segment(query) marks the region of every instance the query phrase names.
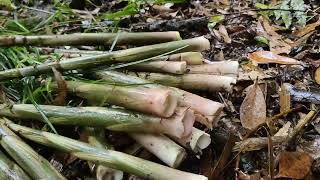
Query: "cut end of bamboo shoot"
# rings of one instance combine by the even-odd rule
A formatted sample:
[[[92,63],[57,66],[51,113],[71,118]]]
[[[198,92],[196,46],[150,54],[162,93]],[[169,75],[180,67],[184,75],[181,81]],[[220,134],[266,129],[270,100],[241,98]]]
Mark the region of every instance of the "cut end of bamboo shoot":
[[[184,148],[183,148],[165,136],[161,135],[149,134],[137,133],[133,133],[129,135],[150,152],[160,159],[162,161],[171,167],[176,168],[180,165],[182,161],[186,158],[187,154]]]
[[[174,113],[178,103],[178,98],[169,90],[150,89],[149,91],[154,92],[154,96],[152,97],[150,97],[150,106],[153,106],[155,111],[153,112],[157,115],[164,117],[170,117]]]
[[[191,150],[196,154],[202,154],[202,150],[206,148],[210,145],[211,141],[210,135],[203,131],[193,127],[192,130],[192,134],[191,132],[190,136],[183,138],[178,138],[172,137],[173,139],[183,146]]]
[[[184,137],[188,136],[191,134],[193,125],[195,120],[194,112],[191,110],[185,107],[181,107],[177,108],[173,116],[167,119],[163,119],[161,122],[161,123],[168,132],[165,134],[169,134],[175,137],[181,138]]]
[[[184,52],[186,53],[174,54],[169,56],[168,59],[170,61],[184,61],[189,65],[198,65],[203,64],[204,59],[203,56],[200,52]]]

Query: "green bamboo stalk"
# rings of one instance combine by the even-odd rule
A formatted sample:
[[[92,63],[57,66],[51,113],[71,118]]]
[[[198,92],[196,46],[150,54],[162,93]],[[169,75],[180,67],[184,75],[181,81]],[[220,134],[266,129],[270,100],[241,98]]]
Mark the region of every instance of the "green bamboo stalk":
[[[153,88],[167,88],[174,92],[178,99],[179,105],[189,107],[195,111],[196,116],[196,120],[212,129],[213,123],[217,121],[221,113],[224,106],[220,103],[216,102],[188,92],[174,87],[169,87],[158,84],[156,84],[138,77],[134,76],[127,75],[123,73],[112,71],[97,71],[92,74],[97,78],[103,79],[108,82],[115,83],[130,85],[140,85],[144,87]]]
[[[0,152],[0,179],[3,180],[30,180],[30,178],[16,163],[11,160],[1,151]]]
[[[99,106],[105,103],[116,105],[124,107],[128,109],[135,110],[141,112],[153,114],[162,117],[168,117],[172,116],[177,106],[177,98],[170,90],[162,88],[149,88],[133,86],[119,86],[103,84],[97,84],[80,82],[72,81],[66,81],[68,91],[76,93],[79,96],[83,98],[88,99],[91,103],[98,104]]]
[[[126,110],[121,109],[98,107],[65,107],[61,106],[39,105],[43,112],[45,112],[49,121],[54,124],[87,126],[104,127],[109,130],[115,131],[132,132],[165,133],[177,137],[183,137],[189,135],[191,132],[191,127],[193,126],[194,118],[193,113],[192,113],[184,108],[178,108],[176,113],[171,117],[166,119],[159,117]],[[0,115],[4,116],[29,120],[33,119],[42,121],[42,117],[39,111],[31,104],[15,104],[10,107],[6,105],[0,106]]]
[[[52,66],[61,71],[65,71],[77,69],[86,69],[103,65],[109,65],[113,63],[118,63],[131,62],[149,58],[156,56],[169,54],[173,52],[177,53],[181,52],[194,51],[201,51],[209,48],[210,44],[208,40],[203,37],[196,38],[184,40],[158,44],[140,47],[125,50],[115,51],[105,54],[90,56],[75,58],[58,62],[54,62],[21,68],[0,71],[0,81],[7,80],[29,76],[37,75],[52,72]]]
[[[107,166],[111,168],[116,169],[150,179],[167,180],[177,179],[192,180],[207,180],[207,177],[200,175],[190,173],[177,170],[164,166],[148,161],[120,152],[111,150],[103,150],[82,142],[58,135],[29,128],[12,123],[7,121],[6,124],[8,127],[20,135],[28,139],[43,145],[58,149],[59,150],[67,152],[74,156],[84,160],[93,161]]]
[[[186,73],[187,69],[187,65],[185,61],[154,61],[150,62],[146,62],[133,65],[126,67],[126,69],[137,71],[156,72],[170,73],[173,74],[182,74]]]
[[[213,75],[201,74],[192,74],[176,75],[164,74],[160,73],[138,72],[129,72],[128,74],[130,75],[139,77],[155,83],[164,85],[169,86],[171,86],[183,89],[192,90],[199,90],[220,91],[224,91],[231,92],[233,86],[236,82],[236,78],[232,77],[224,76]]]
[[[45,179],[60,180],[65,179],[47,160],[35,152],[30,146],[25,143],[7,127],[4,123],[5,119],[0,119],[0,137],[1,135],[0,144],[6,151],[20,166],[31,178],[36,179]]]
[[[168,32],[144,32],[130,33],[126,32],[114,33],[79,33],[59,35],[42,35],[26,36],[16,35],[4,36],[0,36],[0,46],[20,46],[24,45],[43,46],[59,46],[82,45],[112,45],[113,42],[116,42],[116,45],[143,45],[161,43],[171,41],[176,41],[181,39],[179,32],[175,31],[170,31]]]
[[[191,65],[187,66],[188,72],[188,73],[193,74],[202,74],[221,75],[237,77],[238,75],[239,69],[239,65],[238,61],[220,61],[218,62],[210,62],[210,64],[195,65]]]
[[[88,137],[88,143],[96,148],[113,150],[115,149],[111,145],[107,143],[105,135],[105,130],[102,128],[84,127],[84,131]],[[88,162],[90,168],[95,174],[96,179],[99,180],[111,179],[114,180],[122,180],[123,178],[123,172],[118,170],[113,169],[106,166],[102,165],[92,162]]]
[[[189,65],[198,65],[203,64],[204,59],[201,53],[199,52],[185,52],[183,53],[174,54],[160,57],[159,57],[152,59],[155,61],[184,61]],[[110,53],[107,51],[93,51],[85,50],[69,49],[65,49],[47,48],[37,48],[44,53],[56,53],[62,55],[63,55],[68,58],[72,58],[86,56],[103,54]]]

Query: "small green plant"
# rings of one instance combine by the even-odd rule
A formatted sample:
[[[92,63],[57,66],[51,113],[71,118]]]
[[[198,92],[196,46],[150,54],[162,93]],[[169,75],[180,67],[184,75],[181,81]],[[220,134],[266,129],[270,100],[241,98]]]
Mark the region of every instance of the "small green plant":
[[[255,4],[255,7],[262,10],[260,14],[268,18],[272,16],[274,16],[276,20],[280,20],[284,24],[287,29],[293,24],[297,24],[297,25],[302,27],[306,25],[307,17],[307,6],[305,5],[303,0],[283,0],[282,2],[277,5],[267,5],[259,3]]]
[[[134,15],[140,12],[140,10],[141,6],[150,3],[156,4],[171,3],[183,3],[187,1],[185,0],[124,0],[128,2],[128,4],[122,9],[116,12],[112,13],[107,13],[102,16],[103,18],[111,20],[117,20],[122,18],[123,17]]]

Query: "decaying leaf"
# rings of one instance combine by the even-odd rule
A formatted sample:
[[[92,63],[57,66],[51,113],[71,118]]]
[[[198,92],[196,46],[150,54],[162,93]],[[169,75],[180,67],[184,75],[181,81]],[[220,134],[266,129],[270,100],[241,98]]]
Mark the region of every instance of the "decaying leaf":
[[[248,58],[254,62],[260,64],[276,63],[277,64],[295,65],[297,65],[301,64],[301,62],[295,59],[283,56],[277,55],[277,54],[270,51],[258,51],[248,54]]]
[[[219,32],[223,39],[225,43],[230,44],[232,40],[231,39],[229,36],[225,26],[223,25],[219,25]]]
[[[54,74],[55,81],[57,82],[58,90],[58,94],[56,98],[54,100],[54,104],[57,105],[64,105],[65,103],[66,98],[67,94],[67,85],[61,73],[58,71],[53,67],[52,66],[52,70]]]
[[[320,86],[320,68],[319,66],[315,72],[314,78],[318,85],[319,84]]]
[[[279,92],[280,109],[280,113],[286,112],[286,111],[290,110],[291,106],[291,98],[290,93],[284,85],[283,86],[282,84],[281,89]]]
[[[256,83],[252,85],[251,86],[244,100],[241,105],[240,110],[240,118],[242,126],[246,128],[251,130],[255,128],[266,121],[266,104],[264,96],[262,91],[257,83]]]
[[[309,24],[303,28],[299,30],[294,32],[293,34],[299,37],[301,37],[315,30],[316,27],[320,26],[320,17],[317,21],[317,22]]]
[[[292,48],[288,43],[283,40],[282,36],[277,33],[274,27],[273,27],[269,24],[268,20],[262,17],[260,17],[258,22],[257,25],[257,34],[266,38],[269,42],[270,51],[276,54],[280,54],[283,53],[288,54],[291,52]]]
[[[279,162],[279,172],[278,177],[282,177],[298,179],[303,179],[309,174],[313,160],[311,156],[307,153],[303,152],[289,152],[283,151],[285,152],[281,152]]]

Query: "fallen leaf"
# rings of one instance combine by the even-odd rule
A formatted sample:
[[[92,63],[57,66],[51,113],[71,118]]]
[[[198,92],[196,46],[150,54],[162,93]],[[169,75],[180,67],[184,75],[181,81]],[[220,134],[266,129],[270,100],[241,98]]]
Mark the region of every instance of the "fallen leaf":
[[[57,82],[58,90],[58,94],[56,98],[55,97],[54,102],[53,104],[62,106],[63,104],[64,106],[67,94],[67,85],[61,73],[58,71],[53,67],[52,66],[52,70],[54,74],[55,81]]]
[[[278,55],[270,51],[255,51],[257,52],[250,53],[248,54],[248,58],[256,63],[261,64],[275,63],[278,64],[294,65],[298,65],[302,63],[301,62],[295,59],[283,56]]]
[[[240,110],[240,118],[242,126],[246,128],[251,130],[254,129],[261,124],[266,122],[266,104],[263,93],[258,84],[256,83],[250,86],[252,87],[249,89],[247,94],[244,100],[241,105]]]
[[[290,110],[291,106],[291,98],[290,93],[287,88],[283,85],[282,84],[281,89],[279,92],[280,109],[280,113],[286,112],[286,111]]]
[[[311,156],[307,153],[303,152],[291,152],[283,151],[285,152],[281,152],[279,162],[279,173],[276,177],[281,177],[299,179],[303,179],[309,174],[313,160]]]
[[[315,30],[316,27],[320,26],[320,17],[317,21],[317,22],[310,24],[307,25],[303,28],[299,30],[294,32],[293,34],[299,37],[301,37]]]
[[[319,66],[315,72],[314,78],[318,85],[319,84],[320,86],[320,68]]]
[[[228,33],[225,26],[223,25],[219,25],[219,32],[223,39],[225,43],[230,44],[232,41],[228,34]]]
[[[270,51],[276,54],[280,54],[283,53],[288,54],[291,52],[292,48],[288,43],[283,40],[282,36],[277,33],[275,28],[270,25],[267,19],[266,19],[261,16],[257,24],[257,28],[256,30],[258,35],[261,36],[265,37],[269,42]]]

